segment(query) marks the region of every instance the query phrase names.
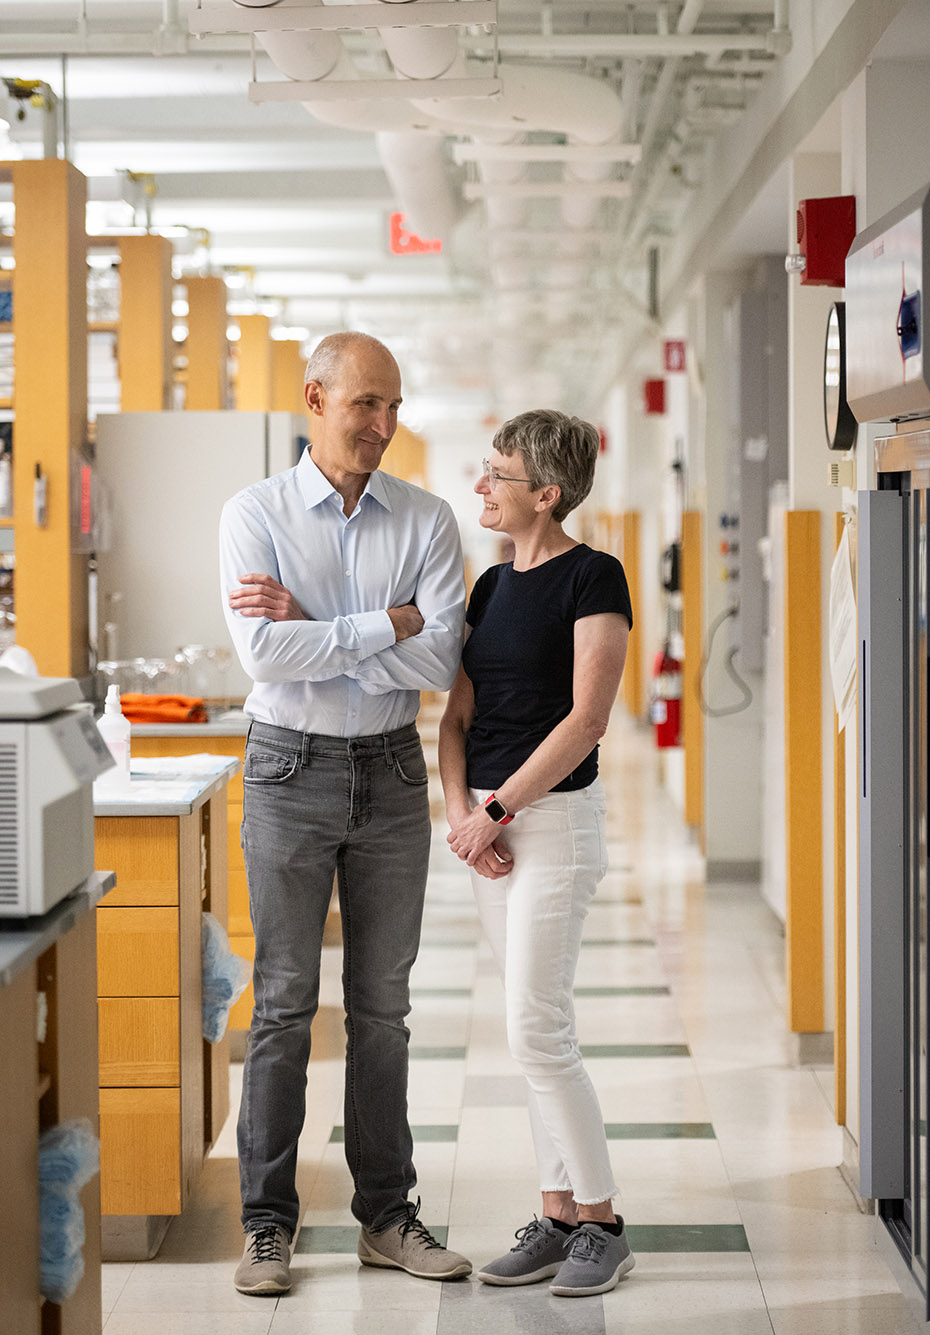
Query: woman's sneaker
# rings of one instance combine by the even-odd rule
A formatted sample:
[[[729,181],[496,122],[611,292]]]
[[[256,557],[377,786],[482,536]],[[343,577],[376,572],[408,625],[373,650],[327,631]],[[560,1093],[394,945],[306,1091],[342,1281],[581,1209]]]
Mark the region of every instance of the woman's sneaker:
[[[517,1245],[503,1256],[491,1262],[477,1273],[477,1279],[489,1284],[505,1286],[531,1284],[557,1274],[563,1263],[566,1243],[574,1234],[569,1235],[555,1227],[547,1217],[540,1219],[535,1217],[531,1222],[516,1232]]]
[[[552,1295],[571,1297],[602,1294],[614,1288],[621,1278],[633,1268],[635,1263],[626,1235],[622,1218],[615,1216],[621,1232],[615,1235],[593,1222],[585,1222],[570,1236],[566,1249],[568,1254],[550,1286]]]

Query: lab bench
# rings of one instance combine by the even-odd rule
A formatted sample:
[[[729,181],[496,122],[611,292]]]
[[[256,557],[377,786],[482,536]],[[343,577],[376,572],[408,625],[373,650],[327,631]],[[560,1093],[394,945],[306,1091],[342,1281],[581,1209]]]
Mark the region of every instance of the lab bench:
[[[87,1118],[96,1132],[98,1112],[95,907],[114,885],[113,872],[97,872],[72,894],[41,917],[0,919],[0,1067],[3,1095],[0,1099],[0,1180],[3,1184],[3,1208],[0,1214],[0,1285],[4,1335],[66,1335],[90,1335],[101,1330],[100,1178],[96,1175],[83,1187],[80,1198],[85,1217],[84,1274],[73,1296],[61,1304],[43,1302],[39,1290],[39,1219],[38,1142],[42,1129],[76,1118]],[[39,1024],[41,996],[44,1022]]]
[[[241,770],[250,719],[240,711],[230,711],[203,723],[133,723],[131,745],[133,758],[185,756],[207,751],[237,759],[241,769],[229,780],[227,814],[228,931],[233,952],[251,962],[254,958],[254,937],[250,918],[245,867],[240,842],[240,832],[243,810],[243,794]],[[229,1022],[230,1053],[234,1060],[243,1058],[253,1005],[253,991],[251,982],[231,1011]]]
[[[127,792],[94,796],[96,863],[115,869],[118,886],[97,911],[102,1238],[104,1259],[143,1259],[155,1255],[172,1217],[182,1211],[198,1179],[205,1158],[229,1111],[229,1041],[207,1044],[202,1037],[201,916],[205,910],[227,926],[227,785],[240,768],[237,758],[214,754],[147,764],[140,758],[133,728],[133,778]],[[217,750],[212,739],[201,737],[198,752]]]

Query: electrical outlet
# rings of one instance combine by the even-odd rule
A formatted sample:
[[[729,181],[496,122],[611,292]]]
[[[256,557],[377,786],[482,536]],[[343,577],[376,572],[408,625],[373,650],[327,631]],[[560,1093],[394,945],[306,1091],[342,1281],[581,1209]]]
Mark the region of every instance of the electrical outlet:
[[[842,458],[829,461],[829,481],[831,486],[838,487],[855,488],[856,482],[856,467],[854,458]]]

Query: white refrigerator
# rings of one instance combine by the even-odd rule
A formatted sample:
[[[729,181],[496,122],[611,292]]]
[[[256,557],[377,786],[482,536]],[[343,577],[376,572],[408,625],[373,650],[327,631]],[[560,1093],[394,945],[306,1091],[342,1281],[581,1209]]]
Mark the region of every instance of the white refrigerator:
[[[218,523],[224,501],[249,484],[295,465],[306,429],[306,420],[286,412],[181,411],[102,414],[97,417],[96,463],[104,503],[99,525],[97,594],[98,656],[105,659],[112,650],[121,661],[138,658],[171,660],[183,645],[232,649],[223,615],[219,584]],[[243,697],[252,685],[233,655],[221,694]]]

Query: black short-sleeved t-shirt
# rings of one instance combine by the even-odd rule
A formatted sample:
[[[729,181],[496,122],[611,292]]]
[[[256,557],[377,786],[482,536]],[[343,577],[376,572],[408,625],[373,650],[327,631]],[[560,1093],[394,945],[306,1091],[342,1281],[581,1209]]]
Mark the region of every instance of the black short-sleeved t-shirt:
[[[575,621],[597,613],[620,613],[633,625],[630,598],[623,566],[613,557],[582,544],[525,572],[515,571],[512,563],[490,567],[475,583],[465,618],[472,629],[463,651],[463,666],[474,687],[475,713],[466,738],[466,774],[470,787],[496,789],[524,763],[554,727],[568,715],[573,705],[574,630]],[[597,746],[580,765],[551,791],[568,791],[586,787],[597,775]]]

